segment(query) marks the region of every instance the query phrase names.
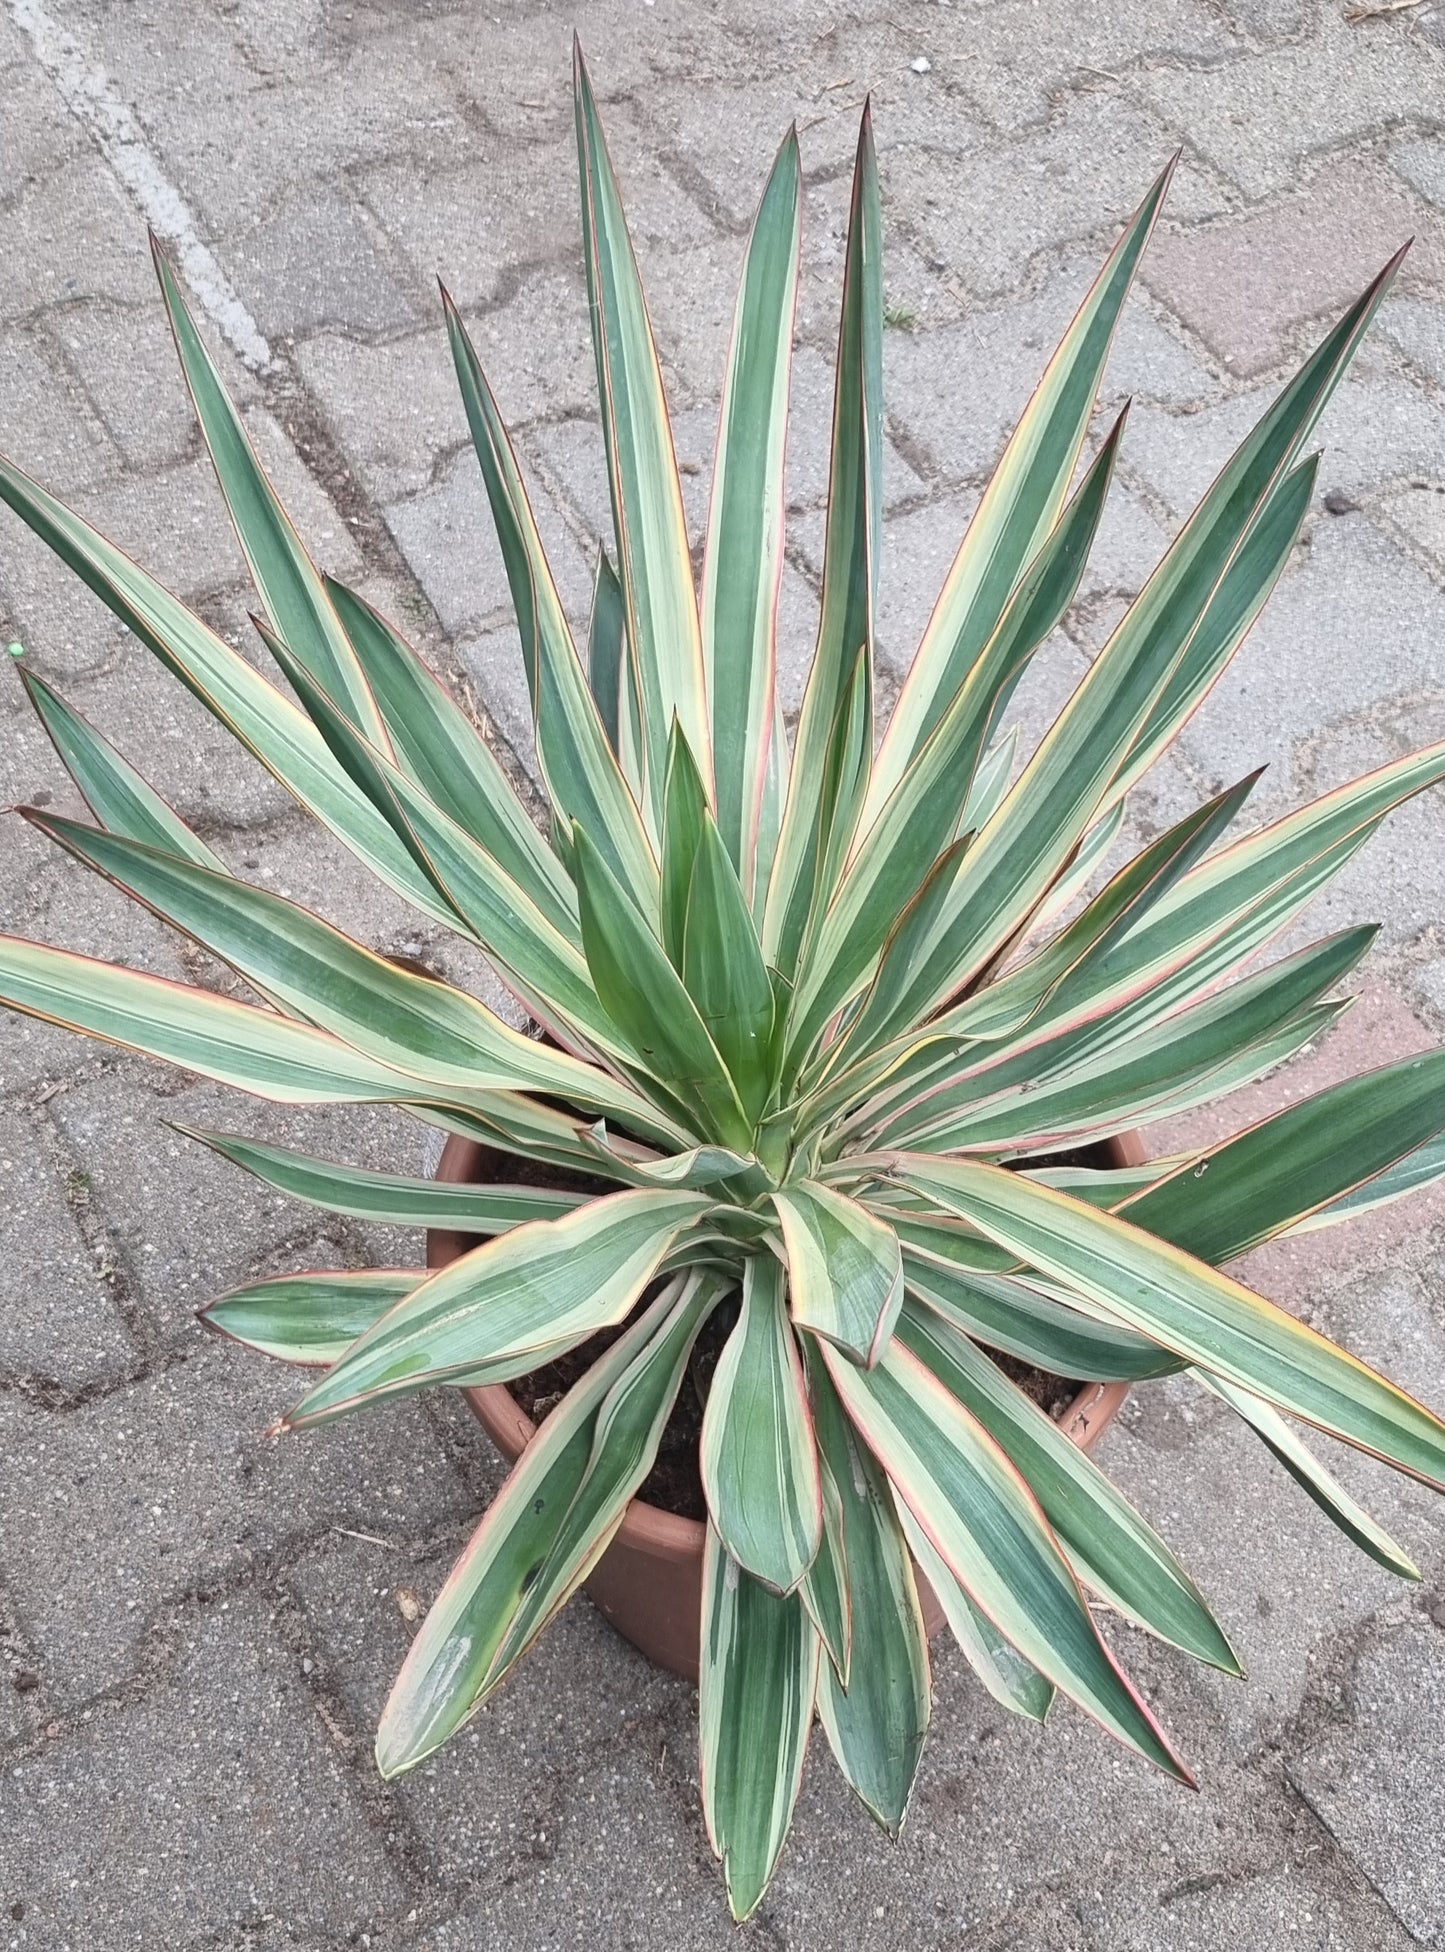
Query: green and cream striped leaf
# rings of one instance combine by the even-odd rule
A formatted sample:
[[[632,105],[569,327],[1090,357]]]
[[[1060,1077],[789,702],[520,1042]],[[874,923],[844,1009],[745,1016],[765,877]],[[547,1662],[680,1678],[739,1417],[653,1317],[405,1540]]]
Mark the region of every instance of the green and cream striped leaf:
[[[347,1347],[427,1278],[424,1268],[369,1268],[361,1270],[307,1271],[249,1284],[217,1298],[200,1311],[201,1321],[227,1337],[269,1356],[301,1365],[329,1366],[341,1358]]]
[[[1393,273],[1393,263],[1348,311],[1237,449],[1099,655],[991,821],[967,852],[923,942],[903,962],[896,951],[882,960],[874,985],[848,1036],[853,1047],[882,1040],[921,1018],[985,969],[1017,933],[1020,918],[1035,909],[1100,811],[1111,781],[1160,699],[1202,615],[1308,427],[1357,344]]]
[[[326,587],[384,721],[396,762],[428,797],[482,847],[560,933],[578,943],[575,895],[564,869],[543,840],[485,739],[412,647],[380,613],[344,585],[328,578]]]
[[[531,1221],[560,1219],[594,1195],[507,1183],[493,1185],[449,1182],[387,1173],[315,1158],[299,1151],[241,1135],[200,1129],[175,1122],[171,1129],[202,1144],[286,1196],[329,1211],[370,1222],[413,1228],[438,1228],[487,1237]]]
[[[1053,629],[1076,592],[1101,515],[1123,424],[1121,416],[1078,490],[1021,581],[998,626],[956,695],[877,817],[857,843],[838,890],[814,935],[807,939],[789,1026],[790,1044],[799,1051],[809,1050],[831,1016],[866,980],[893,924],[955,835],[981,755],[994,726],[1000,696],[1020,675],[1035,651]]]
[[[591,1571],[625,1515],[629,1501],[650,1472],[697,1333],[723,1291],[723,1284],[710,1274],[694,1273],[678,1277],[636,1328],[648,1327],[648,1340],[613,1383],[597,1413],[589,1459],[562,1526],[526,1591],[488,1670],[482,1699],[496,1688]]]
[[[7,461],[0,459],[0,496],[283,786],[384,882],[432,919],[455,929],[457,914],[418,867],[389,823],[339,765],[306,715],[211,629],[97,531]]]
[[[977,1677],[997,1702],[1011,1712],[1042,1724],[1055,1698],[1055,1688],[999,1632],[969,1596],[902,1499],[894,1495],[898,1518],[909,1550],[938,1601],[952,1635]]]
[[[605,549],[599,545],[588,631],[587,679],[611,748],[620,756],[625,674],[627,670],[625,607],[616,573]]]
[[[716,823],[705,813],[694,858],[687,898],[680,967],[683,983],[721,1057],[748,1119],[755,1125],[767,1108],[775,1082],[775,997],[746,898]]]
[[[731,1559],[775,1591],[788,1594],[798,1587],[818,1553],[823,1515],[818,1460],[799,1350],[788,1320],[784,1271],[772,1253],[762,1252],[747,1257],[741,1313],[717,1363],[704,1412],[700,1452],[701,1474],[711,1519]]]
[[[382,1777],[390,1779],[417,1765],[446,1741],[475,1712],[491,1665],[541,1566],[559,1537],[592,1458],[598,1412],[609,1394],[651,1342],[674,1300],[665,1295],[590,1367],[545,1420],[509,1474],[435,1600],[394,1685],[378,1729],[375,1758]]]
[[[1428,1184],[1432,1156],[1437,1170],[1445,1170],[1438,1136],[1445,1128],[1445,1052],[1438,1049],[1356,1076],[1303,1099],[1186,1162],[1118,1207],[1122,1218],[1217,1266],[1284,1231],[1349,1216],[1348,1200],[1398,1197],[1411,1188],[1390,1186],[1388,1175],[1398,1168]]]
[[[766,903],[763,942],[768,962],[791,981],[828,856],[846,852],[868,782],[844,778],[831,762],[841,719],[870,723],[865,749],[871,757],[871,662],[881,520],[882,410],[882,315],[881,210],[870,112],[865,105],[856,153],[846,252],[834,408],[819,631],[802,707]],[[857,709],[861,690],[868,710]]]
[[[892,1332],[903,1298],[903,1278],[898,1239],[891,1226],[842,1193],[817,1182],[797,1181],[775,1191],[771,1197],[782,1228],[788,1268],[789,1311],[795,1324],[827,1339],[854,1359],[867,1365],[876,1361]]]
[[[1138,1332],[1084,1313],[1057,1296],[1043,1293],[1025,1279],[950,1266],[905,1248],[904,1265],[907,1293],[970,1337],[1048,1372],[1082,1381],[1138,1380],[1176,1372],[1183,1366],[1179,1358]]]
[[[709,707],[718,828],[750,904],[753,892],[760,816],[774,716],[777,599],[783,561],[784,455],[793,329],[798,277],[801,176],[796,130],[790,130],[779,151],[758,209],[744,262],[724,387],[701,583],[701,635]]]
[[[1084,1583],[1135,1623],[1199,1660],[1237,1676],[1242,1672],[1228,1641],[1199,1592],[1170,1549],[1085,1454],[964,1335],[927,1310],[907,1312],[899,1325],[899,1339],[990,1434],[1019,1469],[1078,1575]]]
[[[848,1688],[851,1653],[852,1600],[845,1541],[842,1497],[830,1468],[820,1451],[818,1460],[822,1497],[823,1525],[817,1553],[798,1589],[840,1685]]]
[[[656,938],[583,828],[574,829],[574,854],[583,940],[589,973],[603,1009],[642,1065],[672,1092],[696,1103],[705,1135],[743,1153],[751,1152],[753,1131],[722,1058],[685,986]]]
[[[225,865],[110,743],[45,682],[22,666],[19,673],[33,707],[68,771],[100,825],[111,832],[160,848],[206,868],[226,873]]]
[[[574,52],[577,149],[582,186],[583,245],[628,645],[640,702],[647,797],[654,820],[660,823],[668,741],[675,718],[709,779],[711,745],[699,620],[678,472],[660,370],[637,267],[584,60],[578,47]]]
[[[552,807],[563,824],[580,819],[594,835],[616,873],[646,913],[656,912],[657,865],[639,809],[612,748],[577,654],[524,485],[517,458],[473,346],[455,306],[443,290],[443,301],[453,360],[508,579],[531,696],[538,761]]]
[[[153,256],[176,345],[201,431],[254,583],[274,627],[313,676],[377,745],[387,748],[387,734],[364,675],[322,580],[259,463],[251,442],[180,293],[176,279],[155,235],[151,236]]]
[[[1217,1376],[1196,1372],[1198,1382],[1229,1405],[1257,1434],[1308,1496],[1352,1542],[1378,1563],[1403,1578],[1418,1581],[1421,1576],[1418,1568],[1395,1542],[1347,1492],[1298,1437],[1291,1426],[1268,1403]]]
[[[1120,1218],[992,1165],[895,1154],[892,1162],[909,1184],[947,1206],[1071,1293],[1210,1372],[1427,1482],[1445,1486],[1445,1424],[1402,1390],[1298,1320],[1220,1272]]]
[[[869,820],[893,792],[992,635],[1016,583],[1056,521],[1081,452],[1121,310],[1172,175],[1172,162],[1156,180],[1110,255],[1028,403],[972,519],[928,625],[897,704],[878,761],[870,793]]]
[[[883,1144],[914,1144],[937,1151],[997,1151],[1013,1145],[1042,1146],[1145,1123],[1177,1105],[1181,1093],[1225,1070],[1237,1077],[1237,1063],[1265,1065],[1277,1061],[1277,1039],[1297,1026],[1302,1042],[1320,1033],[1328,1019],[1310,1013],[1320,997],[1344,978],[1367,951],[1377,931],[1364,927],[1334,936],[1081,1061],[1031,1070],[1016,1085],[986,1071],[933,1095],[884,1128]]]
[[[1130,1749],[1187,1782],[1187,1774],[1099,1636],[1075,1577],[1026,1482],[988,1432],[896,1339],[874,1370],[862,1371],[821,1344],[829,1372],[850,1419],[881,1463],[897,1493],[976,1605],[1033,1666]]]
[[[447,1096],[357,1050],[327,1032],[202,989],[12,937],[0,936],[0,1004],[146,1055],[279,1103],[409,1103]]]
[[[710,1202],[698,1194],[631,1188],[602,1197],[555,1221],[534,1221],[481,1244],[432,1276],[353,1345],[346,1355],[282,1421],[290,1430],[317,1425],[364,1404],[462,1377],[483,1364],[518,1358],[517,1373],[524,1373],[539,1347],[574,1342],[623,1320],[683,1230],[709,1211]]]
[[[471,1091],[536,1091],[572,1100],[596,1112],[616,1116],[657,1142],[669,1146],[684,1135],[658,1115],[645,1097],[598,1068],[511,1029],[481,1002],[455,987],[413,974],[368,950],[314,914],[285,898],[114,835],[48,814],[37,814],[34,823],[69,850],[209,948],[295,1012],[397,1072],[410,1074],[417,1094],[444,1097],[450,1087]]]
[[[849,1426],[815,1343],[808,1339],[806,1353],[820,1454],[839,1494],[851,1610],[851,1647],[846,1686],[829,1661],[819,1667],[817,1708],[839,1768],[859,1798],[890,1835],[897,1837],[906,1813],[930,1717],[931,1705],[928,1643],[913,1570],[886,1478],[871,1454]]]
[[[699,1691],[700,1785],[709,1841],[722,1861],[732,1915],[740,1921],[751,1915],[769,1883],[788,1831],[799,1787],[818,1683],[820,1642],[798,1594],[780,1596],[739,1568],[709,1524],[704,1549]]]

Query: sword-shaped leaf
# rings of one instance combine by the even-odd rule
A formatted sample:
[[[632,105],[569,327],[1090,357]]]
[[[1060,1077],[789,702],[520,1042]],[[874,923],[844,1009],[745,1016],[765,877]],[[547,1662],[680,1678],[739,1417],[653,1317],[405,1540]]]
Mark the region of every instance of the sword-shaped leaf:
[[[978,975],[1017,932],[1019,920],[1043,898],[1075,846],[1101,811],[1111,781],[1163,694],[1206,608],[1362,335],[1394,272],[1394,261],[1348,311],[1237,449],[1129,610],[1001,806],[970,850],[914,966],[891,972],[885,957],[874,988],[848,1034],[854,1047],[878,1040],[919,1019]]]
[[[767,1107],[774,1086],[774,993],[745,896],[716,824],[705,814],[688,892],[681,961],[682,981],[723,1060],[748,1118],[756,1123]]]
[[[161,1060],[280,1103],[409,1103],[448,1098],[448,1094],[379,1062],[324,1031],[202,989],[12,937],[0,936],[0,1004]]]
[[[841,715],[859,686],[869,692],[881,524],[882,402],[882,312],[881,215],[870,111],[865,104],[856,154],[846,253],[835,394],[819,632],[796,737],[788,792],[767,897],[763,940],[768,962],[791,980],[825,859],[833,847],[843,780],[829,764]],[[854,804],[842,806],[845,851],[862,801],[861,789]],[[849,716],[861,722],[856,706]]]
[[[1009,1711],[1042,1724],[1055,1698],[1055,1687],[1015,1649],[971,1599],[902,1499],[894,1496],[898,1517],[908,1549],[934,1592],[950,1630],[973,1671],[996,1701]]]
[[[604,1010],[650,1072],[688,1098],[694,1094],[704,1123],[721,1143],[746,1153],[752,1150],[752,1130],[722,1059],[694,1003],[656,938],[582,828],[573,831],[583,942],[591,978]]]
[[[1167,1546],[1077,1445],[968,1339],[937,1315],[926,1311],[908,1311],[900,1323],[899,1339],[989,1432],[1021,1472],[1080,1578],[1126,1617],[1203,1662],[1237,1676],[1242,1671],[1228,1641],[1196,1587]]]
[[[702,647],[686,525],[661,373],[619,193],[580,47],[574,47],[577,148],[582,185],[582,230],[598,381],[618,553],[618,574],[626,609],[628,651],[633,663],[641,712],[646,790],[654,819],[660,823],[669,734],[675,717],[706,776],[710,776],[710,742]]]
[[[706,789],[681,727],[674,723],[669,743],[667,770],[663,796],[661,851],[661,939],[674,968],[681,974],[688,899],[699,842],[709,814]]]
[[[704,1552],[699,1691],[701,1793],[709,1840],[722,1861],[732,1915],[740,1921],[751,1915],[771,1879],[792,1819],[814,1710],[821,1644],[798,1594],[780,1596],[739,1568],[709,1525]]]
[[[851,1650],[846,1686],[829,1661],[820,1665],[817,1707],[837,1763],[855,1793],[890,1835],[897,1836],[906,1813],[930,1717],[930,1669],[927,1639],[913,1570],[886,1478],[869,1451],[851,1430],[815,1344],[809,1339],[806,1350],[819,1451],[839,1494],[852,1616]]]
[[[562,822],[578,819],[588,826],[620,879],[648,914],[655,909],[657,866],[639,810],[621,770],[581,666],[545,554],[512,444],[459,313],[444,290],[443,302],[455,368],[471,435],[483,476],[516,615],[531,696],[538,760],[552,807]]]
[[[1010,440],[968,528],[900,695],[880,755],[870,795],[870,817],[893,791],[993,633],[1016,582],[1055,523],[1081,452],[1121,309],[1172,175],[1173,162],[1158,177],[1114,248],[1051,361]]]
[[[387,733],[365,678],[323,582],[260,465],[249,438],[180,293],[171,268],[153,232],[152,252],[176,345],[199,424],[251,575],[274,627],[317,680],[377,745],[387,749]]]
[[[1018,1278],[948,1266],[930,1257],[905,1248],[904,1265],[907,1293],[974,1339],[1051,1373],[1084,1381],[1136,1380],[1179,1371],[1181,1360],[1145,1336],[1112,1322],[1097,1320]]]
[[[605,550],[599,546],[588,632],[588,681],[612,750],[620,756],[624,677],[627,667],[625,606],[616,573]]]
[[[392,1690],[377,1731],[376,1760],[382,1777],[392,1778],[415,1766],[444,1743],[477,1709],[493,1658],[562,1531],[592,1458],[598,1413],[610,1393],[647,1349],[676,1304],[670,1291],[599,1357],[547,1417],[514,1466],[432,1606]]]
[[[11,464],[0,457],[0,496],[281,784],[375,874],[430,917],[454,928],[456,913],[412,859],[386,819],[348,777],[305,714],[188,609],[105,538]]]
[[[1433,1050],[1349,1079],[1297,1102],[1185,1163],[1120,1206],[1121,1216],[1200,1259],[1219,1265],[1357,1193],[1366,1198],[1380,1176],[1410,1157],[1445,1128],[1445,1052]]]
[[[743,268],[723,395],[701,586],[702,649],[711,715],[711,744],[719,831],[750,902],[753,891],[760,813],[773,726],[777,597],[783,561],[784,449],[798,264],[801,179],[796,130],[790,130],[779,151],[759,206]]]
[[[1429,1483],[1445,1487],[1445,1424],[1371,1368],[1279,1308],[1218,1271],[1117,1217],[995,1166],[898,1154],[895,1163],[907,1182],[967,1218],[982,1231],[1109,1317],[1134,1327],[1193,1363]]]
[[[375,954],[293,901],[129,840],[40,812],[31,816],[36,826],[310,1021],[416,1081],[416,1090],[535,1091],[560,1097],[621,1119],[666,1145],[680,1136],[675,1127],[659,1122],[648,1100],[598,1068],[513,1030],[480,1001],[449,985],[418,976]]]
[[[1267,1047],[1358,963],[1378,932],[1372,927],[1341,932],[1081,1062],[1032,1072],[1028,1078],[989,1094],[987,1072],[933,1095],[887,1128],[895,1143],[918,1143],[931,1150],[997,1150],[1012,1144],[1045,1145],[1117,1122],[1121,1127],[1142,1124],[1176,1101],[1182,1088],[1207,1079],[1260,1047]],[[1324,1025],[1309,1019],[1311,1035]],[[968,1103],[969,1094],[981,1088],[984,1094]]]
[[[236,1134],[204,1130],[174,1123],[172,1129],[203,1144],[281,1193],[320,1208],[375,1223],[414,1228],[439,1228],[490,1237],[532,1220],[561,1218],[590,1198],[590,1194],[521,1185],[453,1183],[381,1172],[314,1158],[296,1150]]]
[[[741,1314],[723,1350],[712,1379],[701,1431],[701,1471],[711,1519],[733,1561],[777,1592],[790,1593],[799,1585],[818,1552],[822,1528],[822,1497],[817,1456],[799,1349],[786,1314],[784,1269],[765,1251],[747,1259]]]
[[[1221,1378],[1198,1371],[1198,1381],[1227,1404],[1252,1427],[1302,1489],[1345,1535],[1379,1564],[1405,1578],[1419,1581],[1420,1571],[1392,1538],[1365,1512],[1297,1436],[1290,1425],[1269,1404]]]
[[[842,1688],[848,1687],[851,1652],[852,1600],[844,1534],[842,1498],[830,1468],[820,1451],[818,1461],[822,1493],[823,1525],[818,1551],[798,1589]]]
[[[865,980],[894,922],[956,834],[982,752],[994,726],[999,698],[1054,628],[1076,592],[1102,511],[1123,424],[1121,415],[1076,494],[1015,591],[993,636],[891,796],[857,843],[838,890],[807,949],[790,1020],[790,1043],[808,1049],[831,1016]]]
[[[231,1339],[270,1356],[301,1365],[329,1366],[345,1354],[345,1349],[399,1301],[414,1291],[427,1278],[424,1268],[369,1268],[361,1270],[316,1271],[292,1274],[247,1285],[219,1297],[200,1311],[201,1322]]]
[[[384,721],[397,762],[446,815],[469,834],[536,905],[553,927],[576,943],[578,938],[574,892],[563,868],[542,839],[485,739],[412,647],[378,611],[339,582],[327,578],[327,588]]]
[[[1072,1571],[1030,1489],[994,1439],[912,1354],[895,1341],[875,1368],[864,1372],[822,1345],[832,1380],[852,1422],[887,1472],[890,1482],[971,1599],[1030,1664],[1132,1750],[1184,1781],[1190,1780],[1146,1707],[1120,1671],[1098,1634]]]
[[[776,1191],[772,1197],[782,1228],[788,1263],[789,1308],[794,1324],[822,1336],[864,1365],[875,1362],[890,1338],[903,1298],[903,1275],[897,1236],[891,1226],[855,1201],[823,1184],[800,1180]]]
[[[66,767],[97,820],[106,830],[161,848],[204,867],[226,873],[225,864],[95,729],[45,682],[22,666],[19,672],[31,702]]]
[[[499,1685],[566,1601],[591,1572],[626,1513],[628,1503],[650,1472],[698,1330],[721,1293],[723,1284],[711,1275],[693,1274],[679,1279],[657,1305],[663,1314],[645,1347],[613,1384],[597,1415],[588,1465],[561,1528],[526,1591],[488,1670],[482,1699]]]
[[[455,1381],[487,1362],[532,1357],[540,1347],[574,1342],[624,1319],[683,1229],[710,1210],[707,1199],[691,1193],[632,1189],[599,1198],[558,1220],[531,1222],[476,1247],[431,1277],[364,1335],[282,1421],[282,1428],[298,1429],[323,1423],[358,1406],[436,1383]]]

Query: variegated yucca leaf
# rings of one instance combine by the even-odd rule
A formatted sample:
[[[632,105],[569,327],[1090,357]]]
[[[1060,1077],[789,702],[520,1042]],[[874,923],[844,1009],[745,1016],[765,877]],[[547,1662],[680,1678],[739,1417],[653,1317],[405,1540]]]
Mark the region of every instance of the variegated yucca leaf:
[[[466,1250],[443,1267],[314,1268],[247,1283],[202,1312],[231,1341],[318,1372],[277,1430],[301,1430],[426,1387],[507,1383],[566,1356],[575,1376],[522,1454],[430,1610],[382,1716],[376,1759],[387,1776],[418,1765],[481,1708],[600,1559],[647,1479],[680,1396],[701,1414],[700,1786],[735,1915],[757,1906],[785,1844],[815,1711],[845,1780],[890,1835],[905,1821],[930,1715],[928,1588],[978,1680],[1004,1708],[1039,1722],[1061,1694],[1175,1778],[1188,1774],[1098,1627],[1104,1607],[1226,1674],[1238,1665],[1206,1598],[1164,1540],[1013,1380],[1020,1362],[1070,1383],[1192,1381],[1230,1409],[1345,1537],[1404,1578],[1416,1567],[1299,1436],[1304,1422],[1431,1484],[1445,1485],[1445,1427],[1428,1408],[1224,1270],[1261,1241],[1341,1222],[1445,1178],[1445,1052],[1410,1057],[1330,1086],[1216,1143],[1149,1163],[1119,1140],[1270,1071],[1329,1031],[1373,931],[1348,927],[1270,962],[1263,954],[1399,805],[1445,778],[1445,743],[1424,748],[1235,838],[1256,773],[1153,833],[1133,819],[1130,795],[1229,665],[1310,519],[1319,419],[1391,282],[1396,258],[1341,315],[1239,445],[1032,752],[1008,720],[1015,691],[1069,621],[1129,429],[1094,424],[1110,346],[1169,183],[1166,168],[1115,241],[985,487],[890,713],[881,712],[875,629],[883,563],[883,207],[869,111],[863,111],[846,225],[816,648],[795,726],[781,709],[776,610],[788,539],[784,472],[803,197],[797,132],[779,147],[742,258],[704,529],[688,534],[660,357],[596,98],[579,52],[574,72],[583,251],[612,517],[586,616],[567,615],[517,448],[457,306],[442,295],[448,339],[518,630],[542,808],[517,792],[510,760],[374,605],[316,567],[281,505],[164,253],[156,264],[187,387],[256,591],[256,630],[277,682],[14,464],[0,460],[0,496],[299,804],[414,911],[433,941],[484,955],[532,1023],[525,1031],[467,988],[378,953],[288,897],[254,885],[26,662],[25,690],[92,819],[24,808],[34,827],[229,967],[243,996],[0,935],[0,1002],[278,1103],[384,1105],[523,1164],[467,1186],[331,1161],[265,1137],[175,1127],[287,1198],[371,1225],[463,1235]]]

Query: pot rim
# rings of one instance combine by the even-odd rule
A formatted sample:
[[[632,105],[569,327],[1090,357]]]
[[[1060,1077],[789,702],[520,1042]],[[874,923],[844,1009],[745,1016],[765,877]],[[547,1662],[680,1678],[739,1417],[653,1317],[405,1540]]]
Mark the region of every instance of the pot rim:
[[[705,1541],[706,1521],[673,1514],[634,1495],[615,1538],[643,1554],[667,1558],[701,1556]],[[502,1383],[464,1389],[470,1407],[510,1466],[522,1453],[538,1428]],[[1086,1452],[1093,1449],[1124,1402],[1129,1386],[1125,1381],[1085,1383],[1056,1419],[1062,1432]],[[453,1132],[446,1139],[434,1177],[446,1183],[463,1184],[476,1179],[476,1165],[488,1148],[478,1141]],[[464,1252],[471,1237],[450,1229],[426,1229],[426,1266],[440,1268]],[[1132,1131],[1104,1141],[1118,1166],[1142,1164],[1147,1155],[1138,1133]]]

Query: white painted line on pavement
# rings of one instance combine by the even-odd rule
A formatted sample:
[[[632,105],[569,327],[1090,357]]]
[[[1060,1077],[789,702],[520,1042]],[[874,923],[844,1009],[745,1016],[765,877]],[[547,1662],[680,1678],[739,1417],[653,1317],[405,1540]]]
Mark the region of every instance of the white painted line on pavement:
[[[249,368],[259,372],[270,368],[273,356],[264,335],[196,230],[193,214],[178,188],[169,181],[131,110],[104,69],[91,62],[73,35],[52,18],[42,0],[8,0],[10,14],[71,113],[84,125],[153,230],[177,251],[180,273],[203,310]]]

